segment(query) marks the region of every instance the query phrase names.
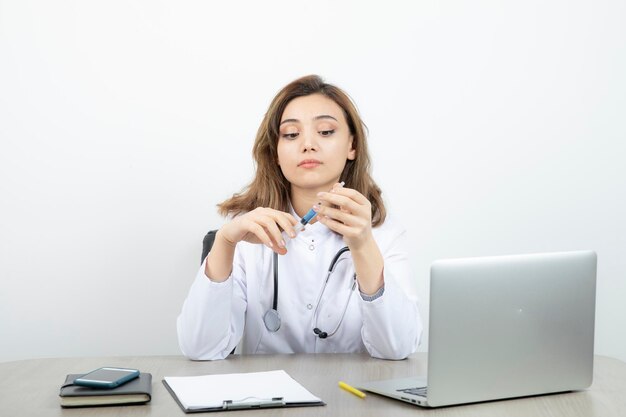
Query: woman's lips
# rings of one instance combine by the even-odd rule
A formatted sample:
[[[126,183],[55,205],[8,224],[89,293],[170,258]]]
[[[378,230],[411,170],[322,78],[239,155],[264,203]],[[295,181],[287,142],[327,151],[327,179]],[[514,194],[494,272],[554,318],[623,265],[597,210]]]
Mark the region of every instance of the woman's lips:
[[[321,161],[310,159],[306,160],[304,160],[299,163],[298,166],[298,167],[307,168],[314,168],[322,164]]]

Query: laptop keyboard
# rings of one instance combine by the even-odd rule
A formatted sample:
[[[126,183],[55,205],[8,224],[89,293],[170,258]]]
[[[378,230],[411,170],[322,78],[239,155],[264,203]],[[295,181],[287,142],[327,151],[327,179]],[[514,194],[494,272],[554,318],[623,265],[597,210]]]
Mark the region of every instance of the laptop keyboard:
[[[396,390],[399,392],[401,392],[419,396],[426,397],[427,395],[427,387],[414,387],[416,388],[411,388]]]

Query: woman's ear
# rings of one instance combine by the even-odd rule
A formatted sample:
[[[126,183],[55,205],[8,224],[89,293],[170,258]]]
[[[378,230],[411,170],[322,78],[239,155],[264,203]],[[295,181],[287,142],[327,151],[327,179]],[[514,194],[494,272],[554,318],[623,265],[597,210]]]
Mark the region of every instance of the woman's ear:
[[[347,158],[349,160],[354,160],[356,157],[356,150],[353,145],[353,134],[352,136],[351,134],[349,143],[350,149],[348,153]]]

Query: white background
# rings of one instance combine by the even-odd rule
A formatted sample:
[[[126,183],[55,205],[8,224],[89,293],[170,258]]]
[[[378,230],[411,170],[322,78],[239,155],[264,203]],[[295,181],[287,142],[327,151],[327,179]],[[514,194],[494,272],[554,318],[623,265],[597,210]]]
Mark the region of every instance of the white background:
[[[198,267],[203,235],[223,223],[214,206],[247,184],[252,175],[251,149],[256,130],[275,92],[293,79],[313,72],[351,93],[369,127],[374,173],[390,209],[408,227],[417,294],[427,323],[429,264],[438,258],[586,249],[598,251],[596,352],[626,360],[626,125],[626,3],[622,1],[384,1],[52,1],[0,0],[0,362],[32,357],[179,354],[174,323]]]

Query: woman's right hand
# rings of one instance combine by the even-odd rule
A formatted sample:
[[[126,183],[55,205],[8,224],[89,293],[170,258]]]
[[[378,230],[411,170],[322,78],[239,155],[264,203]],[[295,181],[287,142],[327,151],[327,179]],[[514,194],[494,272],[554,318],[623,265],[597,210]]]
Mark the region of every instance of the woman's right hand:
[[[282,255],[286,254],[285,242],[281,233],[281,229],[285,231],[293,239],[296,235],[294,226],[298,224],[298,220],[290,213],[282,212],[274,209],[259,207],[243,215],[236,217],[231,221],[224,225],[218,232],[224,240],[234,247],[238,242],[243,241],[254,243],[260,243],[264,244],[277,253]]]

